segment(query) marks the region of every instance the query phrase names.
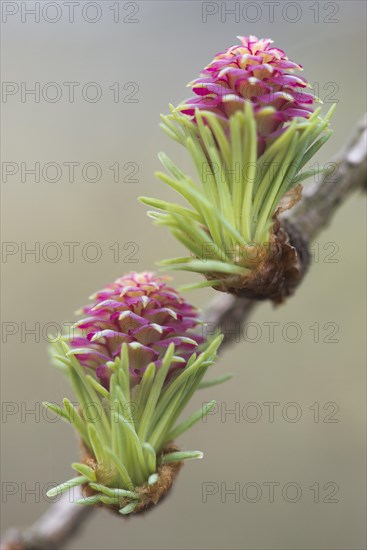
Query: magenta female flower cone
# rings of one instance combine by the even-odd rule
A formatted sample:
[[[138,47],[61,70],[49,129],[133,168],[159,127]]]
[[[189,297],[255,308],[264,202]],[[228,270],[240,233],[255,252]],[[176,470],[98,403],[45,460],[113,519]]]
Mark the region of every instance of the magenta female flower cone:
[[[296,117],[308,118],[313,110],[313,105],[315,98],[312,94],[301,92],[300,88],[310,87],[302,77],[293,74],[295,70],[302,70],[301,65],[290,61],[283,50],[271,46],[273,41],[269,39],[259,39],[254,35],[238,37],[242,44],[233,46],[221,53],[217,54],[212,62],[201,72],[200,77],[189,84],[196,96],[184,102],[183,113],[194,116],[196,109],[214,112],[224,124],[229,121],[229,117],[239,110],[243,110],[245,101],[252,101],[257,126],[259,155],[263,152],[268,139],[279,135],[286,124]]]
[[[198,322],[196,309],[183,299],[177,291],[167,285],[170,277],[156,277],[151,272],[126,274],[92,296],[93,304],[85,306],[81,311],[87,316],[75,324],[77,330],[69,342],[72,348],[80,349],[80,353],[73,353],[82,365],[93,370],[103,385],[108,389],[111,372],[109,363],[114,361],[121,353],[122,343],[128,343],[130,374],[136,383],[140,381],[148,364],[152,362],[159,367],[170,343],[175,345],[175,359],[172,364],[171,371],[185,366],[188,358],[204,339],[193,331]]]
[[[200,77],[189,84],[196,96],[175,107],[170,104],[170,114],[162,117],[162,127],[169,137],[186,148],[195,166],[196,177],[185,173],[163,153],[158,156],[166,171],[155,175],[186,201],[186,205],[143,196],[140,200],[154,209],[148,213],[158,225],[166,226],[180,243],[189,251],[189,255],[165,260],[161,264],[168,268],[190,271],[203,274],[206,280],[191,287],[211,286],[217,290],[257,299],[270,299],[278,304],[292,293],[307,268],[308,262],[307,246],[292,227],[282,219],[282,213],[301,201],[302,181],[328,169],[316,163],[308,168],[308,163],[331,135],[329,124],[335,106],[322,118],[320,107],[313,108],[318,99],[303,90],[310,85],[295,73],[302,67],[287,58],[283,50],[273,47],[271,39],[259,39],[252,35],[239,38],[241,43],[215,56],[214,60],[202,70]]]
[[[142,512],[155,505],[170,491],[184,460],[203,458],[201,451],[181,451],[174,442],[179,436],[205,417],[215,406],[215,401],[205,402],[200,409],[184,420],[178,422],[186,406],[196,391],[202,387],[202,379],[215,360],[222,336],[205,339],[194,332],[199,322],[195,309],[167,284],[168,279],[145,272],[127,274],[93,296],[94,303],[81,310],[88,316],[75,325],[75,334],[67,336],[54,343],[56,363],[68,376],[78,401],[77,407],[65,397],[62,407],[46,401],[43,405],[71,424],[81,438],[82,460],[71,465],[77,476],[49,490],[48,497],[56,496],[79,486],[83,496],[75,502],[85,505],[104,506],[116,513],[124,515]],[[209,385],[223,381],[221,377],[209,382]]]

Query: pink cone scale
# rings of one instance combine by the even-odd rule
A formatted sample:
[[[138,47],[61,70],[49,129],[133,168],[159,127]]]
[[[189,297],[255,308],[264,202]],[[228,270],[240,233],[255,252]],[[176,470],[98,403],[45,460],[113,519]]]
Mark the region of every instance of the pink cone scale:
[[[238,36],[240,43],[216,55],[212,62],[201,72],[200,77],[189,84],[196,96],[184,102],[182,112],[194,117],[196,109],[213,112],[225,124],[236,111],[242,110],[245,101],[250,101],[253,107],[257,124],[259,155],[263,152],[269,138],[277,137],[282,131],[285,125],[296,117],[308,118],[313,111],[315,96],[301,90],[310,86],[305,79],[293,72],[302,70],[302,66],[288,59],[283,50],[272,46],[273,41],[269,39],[259,39],[255,36]]]
[[[203,341],[202,337],[194,332],[198,322],[196,309],[183,299],[179,293],[167,284],[171,277],[157,276],[148,272],[127,274],[91,296],[93,303],[82,308],[85,317],[75,324],[75,331],[69,341],[73,353],[83,367],[93,370],[103,386],[108,389],[111,373],[110,364],[120,355],[122,343],[127,343],[129,352],[130,375],[133,383],[139,383],[148,364],[153,362],[158,368],[169,345],[174,343],[176,360],[172,361],[171,370],[185,367],[188,359]]]

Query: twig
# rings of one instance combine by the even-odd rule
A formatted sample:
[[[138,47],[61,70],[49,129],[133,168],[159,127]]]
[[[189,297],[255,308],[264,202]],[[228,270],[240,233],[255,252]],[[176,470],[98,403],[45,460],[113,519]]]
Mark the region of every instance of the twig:
[[[290,219],[296,226],[305,239],[311,242],[329,223],[334,213],[341,203],[345,201],[351,192],[357,189],[366,190],[367,180],[366,164],[367,160],[367,113],[356,126],[350,139],[342,149],[330,162],[331,171],[325,175],[320,182],[311,188],[300,203],[291,213]]]
[[[342,202],[356,189],[366,189],[367,133],[367,117],[365,116],[358,124],[353,133],[352,137],[345,146],[331,162],[331,171],[313,186],[297,208],[293,210],[289,218],[302,234],[306,240],[311,241],[324,228],[328,225],[334,213]],[[25,530],[11,529],[6,532],[1,543],[1,550],[56,550],[62,547],[81,527],[94,511],[93,507],[84,507],[70,502],[68,495],[64,495],[57,503],[52,504],[46,513],[32,526]],[[226,294],[218,294],[207,307],[204,318],[206,322],[222,328],[226,336],[222,346],[227,346],[235,340],[235,333],[224,328],[243,326],[249,315],[259,302]]]
[[[29,528],[23,531],[14,528],[9,530],[5,533],[4,538],[1,542],[1,550],[58,550],[81,528],[87,518],[91,517],[94,511],[94,507],[78,505],[71,502],[68,494],[64,493],[58,501],[51,504],[48,510]],[[81,491],[79,495],[79,488],[74,488],[73,493],[73,499],[82,498]]]

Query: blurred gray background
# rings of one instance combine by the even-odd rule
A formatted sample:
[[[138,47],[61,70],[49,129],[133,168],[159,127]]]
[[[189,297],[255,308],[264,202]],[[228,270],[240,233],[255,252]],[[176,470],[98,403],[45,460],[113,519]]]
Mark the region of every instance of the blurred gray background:
[[[235,7],[235,2],[152,1],[104,2],[75,4],[74,23],[64,2],[41,2],[39,22],[26,10],[35,9],[35,2],[2,2],[2,79],[6,84],[2,107],[3,163],[2,200],[3,272],[2,295],[3,350],[2,357],[2,528],[30,524],[50,505],[44,495],[48,484],[71,478],[70,463],[78,458],[77,444],[69,425],[47,421],[38,404],[44,400],[60,402],[64,396],[74,397],[63,376],[49,364],[47,339],[63,322],[75,319],[73,312],[95,291],[129,270],[153,270],[156,260],[184,252],[163,228],[153,227],[137,197],[143,194],[169,199],[174,195],[152,175],[160,167],[156,154],[163,149],[185,170],[194,172],[184,149],[169,140],[159,128],[159,114],[189,95],[185,86],[216,53],[236,43],[236,35],[250,34],[272,38],[291,58],[305,66],[304,74],[327,105],[337,101],[333,137],[315,159],[324,163],[338,150],[365,109],[365,2],[237,2],[237,15],[225,11]],[[100,510],[67,547],[71,549],[365,549],[365,257],[364,197],[356,192],[339,210],[332,223],[315,244],[313,266],[295,297],[276,310],[266,303],[257,308],[239,344],[226,351],[212,371],[212,376],[233,371],[235,377],[225,385],[206,390],[194,399],[187,414],[214,397],[219,403],[218,411],[178,440],[182,448],[204,450],[205,460],[186,463],[169,500],[144,517],[125,521]],[[190,293],[187,298],[201,306],[216,293],[210,289]],[[194,275],[174,274],[174,285],[197,281]],[[40,181],[25,171],[40,162]],[[75,161],[75,182],[70,181],[68,166]],[[23,93],[36,86],[40,86],[39,97]],[[274,339],[269,338],[269,323],[275,323]],[[36,257],[24,251],[40,246]],[[69,259],[70,246],[75,246],[74,262]],[[121,171],[115,183],[113,165]],[[269,498],[269,482],[274,488],[274,498]],[[75,92],[74,103],[68,97],[73,86]],[[273,402],[274,422],[269,414]],[[237,496],[225,492],[236,488]],[[103,96],[94,102],[98,90]]]

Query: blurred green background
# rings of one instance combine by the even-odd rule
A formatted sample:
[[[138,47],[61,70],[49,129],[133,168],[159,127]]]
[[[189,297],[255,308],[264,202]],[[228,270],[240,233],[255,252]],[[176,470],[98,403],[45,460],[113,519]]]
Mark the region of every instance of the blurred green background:
[[[2,286],[3,349],[2,354],[2,528],[32,523],[50,505],[44,495],[47,484],[71,478],[70,463],[79,457],[75,437],[67,424],[48,422],[38,404],[44,400],[59,402],[73,393],[59,372],[49,364],[47,339],[63,322],[74,320],[73,312],[95,291],[127,271],[154,269],[154,261],[184,252],[164,229],[153,227],[136,196],[149,195],[168,199],[174,195],[152,175],[160,167],[156,154],[163,149],[186,171],[194,173],[185,151],[168,139],[158,126],[160,114],[189,95],[185,86],[216,53],[236,43],[236,35],[251,34],[270,38],[306,69],[304,74],[327,105],[338,102],[333,124],[334,135],[315,160],[326,162],[340,148],[365,108],[365,2],[188,2],[79,2],[72,24],[64,2],[42,2],[39,24],[23,9],[34,9],[35,2],[3,2],[2,45],[2,78],[8,93],[3,95],[2,148],[3,169],[18,171],[2,180],[3,281]],[[179,440],[183,448],[204,450],[205,460],[187,463],[169,499],[145,517],[122,521],[100,510],[67,547],[71,549],[360,549],[365,548],[365,247],[364,196],[356,192],[340,209],[329,228],[318,238],[312,267],[296,296],[277,310],[264,303],[254,312],[246,335],[220,358],[211,375],[233,372],[236,376],[224,385],[206,390],[191,403],[189,412],[214,397],[219,402],[219,411]],[[209,289],[188,294],[188,299],[201,306],[216,293]],[[194,275],[174,274],[174,285],[197,281]],[[40,182],[25,172],[40,162]],[[39,101],[20,91],[33,88],[40,85]],[[94,168],[86,163],[98,163],[102,177],[93,184]],[[67,163],[75,163],[75,182],[69,182]],[[20,253],[39,245],[39,258]],[[73,263],[68,257],[71,242],[76,243]],[[119,181],[114,183],[113,165],[120,168]],[[269,323],[275,323],[274,342],[269,337]],[[274,499],[269,498],[269,481],[274,483]],[[69,101],[68,92],[74,86],[75,102]],[[102,90],[102,98],[93,102],[95,91]],[[274,404],[274,421],[269,417],[270,403]],[[236,488],[238,496],[224,492]],[[241,10],[231,15],[225,8]],[[36,335],[25,332],[35,326]]]

